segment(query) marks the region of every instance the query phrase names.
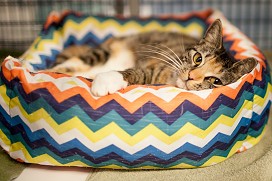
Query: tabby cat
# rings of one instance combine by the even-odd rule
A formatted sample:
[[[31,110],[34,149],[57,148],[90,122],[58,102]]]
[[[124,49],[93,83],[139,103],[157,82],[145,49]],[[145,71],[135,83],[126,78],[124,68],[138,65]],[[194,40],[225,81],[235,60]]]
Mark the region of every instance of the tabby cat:
[[[172,32],[161,32],[157,31],[149,32],[123,37],[114,37],[101,44],[99,47],[92,48],[88,46],[70,46],[57,56],[57,59],[51,71],[61,72],[73,75],[79,75],[94,79],[91,89],[91,93],[96,96],[102,96],[113,93],[132,84],[170,84],[186,90],[200,90],[218,87],[232,83],[239,79],[240,77],[249,72],[256,66],[257,62],[254,58],[248,58],[241,61],[237,61],[227,52],[223,46],[222,29],[221,21],[218,19],[208,28],[203,38],[199,40],[184,34]]]

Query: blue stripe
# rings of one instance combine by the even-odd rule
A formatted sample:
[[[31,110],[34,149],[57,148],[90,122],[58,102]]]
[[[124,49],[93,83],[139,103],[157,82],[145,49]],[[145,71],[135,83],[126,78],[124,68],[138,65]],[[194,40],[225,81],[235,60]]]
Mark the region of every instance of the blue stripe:
[[[123,151],[119,148],[113,145],[95,152],[93,152],[80,143],[78,140],[72,140],[66,143],[60,145],[43,129],[36,131],[32,133],[28,126],[17,116],[12,119],[6,119],[11,126],[19,125],[19,124],[23,126],[24,132],[27,136],[30,141],[33,142],[40,139],[44,139],[48,141],[50,146],[51,145],[59,151],[59,152],[63,152],[75,148],[77,148],[88,154],[95,158],[98,158],[109,153],[114,152],[120,155],[127,160],[131,161],[136,160],[148,153],[153,153],[156,157],[164,159],[169,159],[185,151],[197,154],[203,154],[206,150],[211,148],[217,141],[221,141],[223,143],[228,143],[231,139],[239,134],[237,131],[242,127],[247,127],[251,126],[250,123],[250,119],[242,118],[232,134],[230,136],[220,133],[213,138],[209,143],[202,148],[187,143],[170,154],[166,154],[160,151],[156,148],[152,147],[145,148],[145,149],[132,155],[129,154]],[[21,141],[22,137],[18,140],[13,140],[13,142]],[[269,104],[267,106],[264,112],[269,109]],[[258,119],[260,120],[263,115],[260,115]],[[43,145],[41,145],[35,145],[39,147]],[[7,115],[6,118],[10,118]],[[37,156],[36,154],[32,156]],[[3,112],[3,110],[0,111]]]

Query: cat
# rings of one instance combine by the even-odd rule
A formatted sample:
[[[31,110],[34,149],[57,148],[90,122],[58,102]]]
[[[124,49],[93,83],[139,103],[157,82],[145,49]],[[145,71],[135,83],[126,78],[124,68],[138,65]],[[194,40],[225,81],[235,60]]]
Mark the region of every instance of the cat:
[[[253,58],[247,58],[237,62],[232,55],[223,47],[222,22],[217,18],[209,27],[205,33],[203,38],[199,39],[194,38],[187,35],[175,32],[163,32],[155,31],[120,37],[113,37],[95,48],[85,45],[76,45],[69,47],[59,54],[53,67],[50,71],[65,73],[73,75],[79,75],[94,79],[91,88],[91,93],[95,96],[102,96],[114,93],[121,89],[125,88],[129,85],[138,84],[170,84],[186,90],[198,90],[209,89],[223,86],[235,82],[242,76],[252,71],[258,62]]]

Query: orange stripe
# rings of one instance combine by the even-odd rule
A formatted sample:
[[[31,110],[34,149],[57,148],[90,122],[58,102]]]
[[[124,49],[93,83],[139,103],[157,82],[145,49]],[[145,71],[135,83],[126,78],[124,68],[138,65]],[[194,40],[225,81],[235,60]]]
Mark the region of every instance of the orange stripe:
[[[13,79],[14,77],[18,76],[22,83],[24,90],[28,93],[40,88],[46,88],[50,93],[59,103],[75,95],[80,94],[88,103],[91,106],[95,109],[97,109],[112,100],[115,100],[130,113],[137,111],[140,107],[149,101],[153,102],[155,104],[167,113],[171,113],[173,111],[184,101],[188,99],[194,104],[205,110],[207,110],[214,102],[221,93],[233,99],[237,96],[238,93],[245,81],[252,83],[255,77],[261,78],[261,72],[255,71],[253,77],[250,73],[248,76],[244,77],[242,81],[236,89],[231,88],[226,86],[220,88],[214,89],[210,95],[206,99],[202,99],[202,98],[190,92],[183,92],[179,94],[173,99],[169,103],[160,98],[150,93],[147,93],[132,102],[130,102],[119,95],[115,94],[110,95],[101,97],[96,100],[90,94],[89,90],[79,87],[74,87],[64,91],[60,91],[53,82],[32,83],[28,83],[26,78],[22,69],[12,69],[11,72],[4,68],[3,67],[3,72],[5,76],[9,80]],[[53,78],[56,78],[68,76],[63,74],[56,74],[52,72],[49,72],[48,75],[52,75]],[[156,90],[163,87],[170,87],[168,86],[153,86],[141,85],[141,87],[147,87]],[[135,85],[131,86],[122,91],[127,92],[139,86]],[[91,86],[90,82],[82,77],[78,77],[83,81],[89,86]],[[15,62],[17,66],[21,65]]]
[[[184,92],[177,95],[174,99],[169,102],[167,102],[160,98],[150,93],[147,93],[132,102],[130,102],[116,94],[111,95],[102,97],[95,101],[96,103],[95,107],[94,108],[96,109],[113,99],[117,101],[122,107],[127,108],[125,109],[131,113],[132,113],[139,109],[139,108],[147,102],[150,101],[152,102],[163,110],[168,114],[175,110],[181,103],[187,99],[194,104],[205,110],[207,110],[214,102],[218,97],[219,95],[223,94],[233,99],[235,99],[235,98],[239,92],[239,91],[245,82],[245,81],[252,82],[253,82],[254,78],[251,74],[242,79],[244,80],[238,85],[239,86],[235,89],[226,86],[221,88],[214,89],[212,93],[205,99],[203,99],[200,97],[192,93],[188,92]],[[93,101],[89,104],[93,105]],[[130,88],[129,86],[128,89]]]
[[[70,10],[64,10],[61,14],[53,13],[50,14],[45,21],[44,25],[44,29],[48,29],[49,26],[54,23],[59,24],[59,22],[63,20],[66,16],[72,13],[79,15],[81,15],[81,13],[79,12],[74,12]]]

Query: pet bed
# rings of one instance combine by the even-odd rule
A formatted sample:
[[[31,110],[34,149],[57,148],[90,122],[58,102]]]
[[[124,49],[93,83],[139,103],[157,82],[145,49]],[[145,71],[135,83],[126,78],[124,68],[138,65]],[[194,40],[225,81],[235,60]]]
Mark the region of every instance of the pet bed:
[[[176,16],[170,16],[143,18],[122,18],[90,16],[72,12],[67,12],[60,15],[54,13],[49,16],[40,34],[30,47],[19,60],[8,56],[1,66],[0,87],[0,144],[12,158],[22,162],[59,166],[72,166],[126,169],[135,168],[139,169],[190,168],[209,166],[223,161],[236,153],[250,148],[259,142],[265,132],[271,101],[271,89],[269,68],[265,58],[256,45],[235,27],[226,20],[222,13],[211,10],[207,10]],[[87,44],[93,47],[113,35],[125,35],[149,30],[179,31],[201,37],[209,25],[219,17],[223,23],[224,45],[238,60],[248,57],[254,57],[258,60],[258,64],[254,70],[234,83],[220,88],[198,91],[188,91],[167,85],[134,85],[111,95],[100,97],[93,97],[90,93],[92,81],[82,77],[74,77],[63,74],[49,72],[45,70],[53,63],[58,53],[67,46],[74,44]]]

